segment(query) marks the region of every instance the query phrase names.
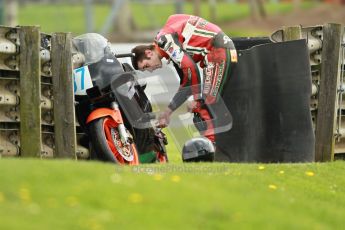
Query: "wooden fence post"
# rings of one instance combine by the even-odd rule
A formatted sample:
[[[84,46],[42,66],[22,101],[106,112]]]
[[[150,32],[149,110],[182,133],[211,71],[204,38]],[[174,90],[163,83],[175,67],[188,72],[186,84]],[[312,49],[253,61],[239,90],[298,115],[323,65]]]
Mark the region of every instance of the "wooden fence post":
[[[336,123],[338,94],[340,75],[340,55],[343,30],[342,26],[339,24],[325,24],[323,27],[323,44],[321,56],[321,73],[318,100],[318,110],[317,115],[315,136],[316,140],[315,153],[315,161],[328,161],[333,160],[334,156],[335,136],[335,131]]]
[[[76,158],[76,132],[75,121],[74,98],[72,74],[72,55],[71,51],[72,45],[72,37],[70,33],[54,33],[52,36],[52,65],[53,87],[54,109],[55,137],[55,153],[56,157],[65,158]]]
[[[33,26],[25,26],[20,28],[19,36],[20,38],[20,108],[20,136],[21,156],[26,157],[35,157],[40,156],[41,152],[41,92],[40,52],[40,34],[39,27]]]

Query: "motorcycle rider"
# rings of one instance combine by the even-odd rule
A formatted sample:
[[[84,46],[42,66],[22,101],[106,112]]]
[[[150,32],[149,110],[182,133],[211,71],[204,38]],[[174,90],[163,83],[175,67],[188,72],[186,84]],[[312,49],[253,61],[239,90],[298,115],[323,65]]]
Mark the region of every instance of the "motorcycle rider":
[[[143,71],[147,70],[151,72],[154,70],[162,67],[162,57],[172,61],[177,72],[180,78],[180,87],[168,106],[159,116],[159,126],[166,127],[169,123],[172,112],[185,102],[189,96],[193,95],[194,101],[188,104],[189,111],[194,113],[194,123],[202,135],[206,137],[213,143],[215,143],[214,122],[210,108],[216,104],[219,97],[221,96],[225,86],[230,77],[237,62],[237,53],[234,45],[231,39],[216,25],[200,17],[191,15],[178,14],[169,17],[166,23],[155,38],[153,44],[147,45],[138,45],[131,50],[134,55],[132,59],[132,64],[135,69]],[[196,64],[197,62],[203,70],[203,82],[202,82],[199,70]]]

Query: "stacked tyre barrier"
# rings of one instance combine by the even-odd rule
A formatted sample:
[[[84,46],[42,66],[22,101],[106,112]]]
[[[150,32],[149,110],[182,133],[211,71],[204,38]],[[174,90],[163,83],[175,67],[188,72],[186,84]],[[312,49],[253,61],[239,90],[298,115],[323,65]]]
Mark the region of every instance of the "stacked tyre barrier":
[[[344,25],[332,23],[327,23],[323,25],[309,27],[295,26],[282,28],[271,35],[271,40],[276,42],[301,39],[305,39],[308,45],[310,57],[310,62],[312,86],[312,93],[310,103],[310,107],[315,135],[315,161],[328,161],[340,158],[344,158],[345,154],[345,105],[344,101],[345,83],[345,42]]]
[[[84,133],[75,131],[79,129],[75,121],[74,108],[74,100],[72,76],[71,34],[67,33],[55,33],[51,35],[41,33],[39,27],[34,26],[14,27],[8,27],[0,26],[0,157],[13,156],[49,158],[74,158],[86,159],[89,155],[88,149],[83,147],[78,144]]]
[[[19,155],[20,150],[19,147],[19,97],[19,73],[18,52],[17,48],[19,44],[19,37],[16,28],[1,27],[0,30],[0,98],[0,142],[0,154],[3,156],[14,156]]]

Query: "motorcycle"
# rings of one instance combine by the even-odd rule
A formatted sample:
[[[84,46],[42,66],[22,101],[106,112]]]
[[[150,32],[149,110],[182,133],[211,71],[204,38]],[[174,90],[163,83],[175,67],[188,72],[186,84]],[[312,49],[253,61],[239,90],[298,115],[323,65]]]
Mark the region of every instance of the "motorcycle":
[[[159,128],[155,127],[154,117],[151,104],[144,91],[146,86],[139,84],[134,70],[128,63],[120,63],[119,58],[129,57],[133,54],[113,54],[111,50],[108,42],[103,36],[93,33],[88,33],[73,38],[73,58],[74,68],[73,73],[76,108],[76,115],[79,123],[83,131],[87,134],[81,142],[84,146],[88,146],[90,150],[91,159],[98,159],[104,161],[108,161],[120,164],[135,165],[142,163],[167,162],[168,160],[166,149],[167,140],[165,135]],[[145,159],[144,155],[154,155],[149,160]]]

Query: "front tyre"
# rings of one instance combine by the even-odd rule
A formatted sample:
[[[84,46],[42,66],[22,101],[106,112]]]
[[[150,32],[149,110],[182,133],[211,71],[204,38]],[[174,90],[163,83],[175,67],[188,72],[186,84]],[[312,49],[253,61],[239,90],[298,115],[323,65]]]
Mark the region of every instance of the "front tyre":
[[[128,145],[124,145],[121,141],[117,123],[113,119],[109,117],[105,117],[97,119],[91,122],[89,128],[90,135],[93,148],[99,159],[116,163],[120,164],[137,165],[139,164],[139,161],[137,151],[135,145],[132,143]]]

